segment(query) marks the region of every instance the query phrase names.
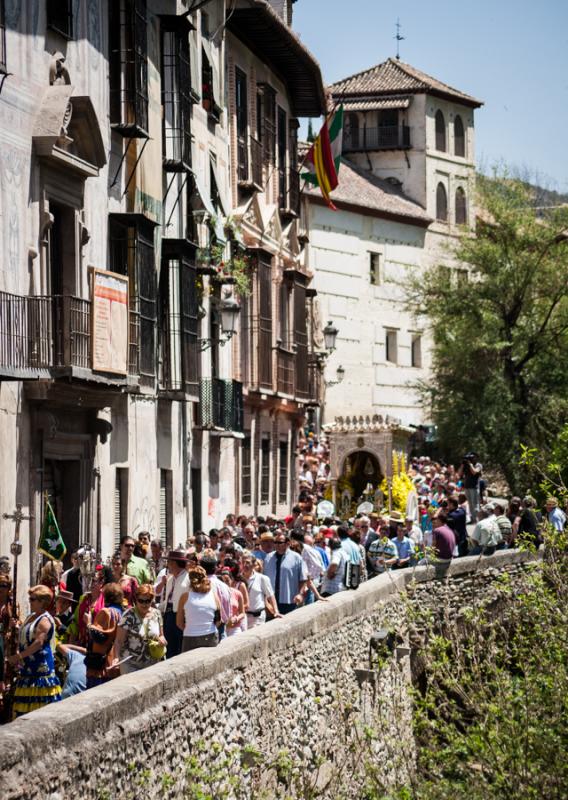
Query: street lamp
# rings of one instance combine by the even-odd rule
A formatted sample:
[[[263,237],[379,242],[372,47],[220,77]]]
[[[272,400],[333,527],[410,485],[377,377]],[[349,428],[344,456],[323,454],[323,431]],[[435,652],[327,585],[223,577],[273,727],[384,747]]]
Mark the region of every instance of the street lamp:
[[[345,370],[340,364],[336,371],[336,380],[329,381],[325,381],[325,387],[331,387],[340,383],[343,381],[345,374]]]
[[[217,341],[223,347],[233,336],[236,332],[236,327],[237,319],[241,309],[240,306],[233,297],[223,299],[220,305],[221,329],[224,338]],[[201,350],[205,350],[213,345],[214,340],[210,338],[201,340]]]
[[[325,345],[325,349],[330,352],[335,351],[336,339],[339,331],[330,320],[327,324],[323,331]]]

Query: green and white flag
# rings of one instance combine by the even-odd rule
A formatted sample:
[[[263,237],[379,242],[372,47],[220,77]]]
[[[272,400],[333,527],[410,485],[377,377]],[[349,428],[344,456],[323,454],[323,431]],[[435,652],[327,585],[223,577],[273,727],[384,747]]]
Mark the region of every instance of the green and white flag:
[[[40,539],[38,545],[38,550],[52,560],[62,560],[68,550],[63,539],[52,507],[47,499],[46,504],[43,524]]]

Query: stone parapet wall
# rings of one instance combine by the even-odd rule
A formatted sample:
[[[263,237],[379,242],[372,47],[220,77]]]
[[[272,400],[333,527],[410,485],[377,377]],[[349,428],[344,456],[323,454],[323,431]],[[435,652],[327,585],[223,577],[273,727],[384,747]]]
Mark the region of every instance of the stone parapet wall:
[[[187,757],[197,754],[206,770],[230,750],[253,747],[272,760],[285,749],[312,768],[320,755],[327,760],[347,741],[354,724],[369,722],[370,705],[380,705],[386,732],[374,745],[376,752],[388,751],[390,734],[411,758],[413,750],[409,699],[406,689],[410,676],[409,658],[394,654],[382,668],[373,692],[365,682],[359,687],[355,668],[369,668],[369,640],[379,628],[389,628],[406,637],[405,589],[411,584],[413,601],[436,609],[442,605],[458,611],[482,594],[494,600],[500,593],[503,573],[508,573],[510,586],[529,566],[530,556],[516,551],[505,551],[488,558],[468,558],[455,561],[443,576],[431,566],[405,570],[377,577],[353,592],[345,592],[223,642],[218,648],[195,651],[115,681],[26,716],[0,730],[0,797],[4,800],[60,800],[79,797],[83,800],[116,800],[153,797],[184,798]],[[352,717],[346,723],[345,708],[350,706]],[[336,786],[329,796],[338,796]]]

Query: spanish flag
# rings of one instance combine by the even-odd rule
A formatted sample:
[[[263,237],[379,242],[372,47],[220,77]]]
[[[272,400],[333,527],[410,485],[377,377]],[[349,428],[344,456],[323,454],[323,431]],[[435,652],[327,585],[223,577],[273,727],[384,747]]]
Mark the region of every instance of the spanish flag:
[[[337,210],[330,198],[330,194],[338,185],[338,174],[341,156],[343,127],[343,106],[341,105],[333,115],[325,121],[306,157],[304,163],[307,172],[302,173],[302,179],[319,187],[322,195],[330,209]]]

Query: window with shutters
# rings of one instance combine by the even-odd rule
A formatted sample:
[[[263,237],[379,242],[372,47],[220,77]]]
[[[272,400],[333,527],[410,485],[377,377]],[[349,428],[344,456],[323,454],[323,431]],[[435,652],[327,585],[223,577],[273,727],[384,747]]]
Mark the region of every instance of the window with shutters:
[[[243,295],[240,301],[241,305],[239,339],[240,361],[240,377],[244,386],[249,386],[251,382],[251,355],[254,351],[253,346],[252,305],[251,297]]]
[[[385,340],[385,349],[386,361],[394,364],[398,364],[398,335],[396,330],[387,330]]]
[[[270,501],[270,469],[271,447],[270,437],[267,435],[263,435],[261,442],[261,459],[260,482],[260,491],[259,495],[261,504],[268,504]]]
[[[460,115],[456,115],[454,122],[454,154],[459,157],[466,157],[465,134],[464,127],[462,119]]]
[[[257,275],[259,299],[258,340],[258,373],[260,387],[272,389],[272,263],[270,257],[261,253],[259,257]]]
[[[448,210],[447,193],[444,184],[440,182],[437,186],[436,195],[436,220],[443,222],[447,222],[448,218]]]
[[[160,539],[164,548],[170,548],[173,546],[172,505],[172,474],[171,470],[161,469],[160,474],[159,513],[159,531]]]
[[[285,505],[288,501],[289,466],[289,450],[288,441],[281,441],[279,444],[279,479],[278,502]]]
[[[446,152],[446,127],[444,115],[441,110],[437,110],[435,117],[435,149],[441,152]]]
[[[162,70],[162,122],[163,136],[162,147],[164,164],[166,171],[184,171],[191,167],[191,134],[190,130],[191,114],[191,73],[189,43],[190,26],[186,18],[181,16],[161,16],[162,50],[161,66]]]
[[[292,346],[292,339],[290,327],[290,315],[292,292],[293,287],[291,282],[285,278],[280,285],[279,333],[280,346],[286,350],[290,350]]]
[[[422,368],[422,336],[419,334],[413,334],[411,340],[411,366],[415,368]]]
[[[0,74],[7,72],[6,38],[5,11],[5,0],[0,0]]]
[[[134,339],[137,344],[137,369],[141,382],[153,386],[156,372],[157,278],[154,251],[154,241],[153,224],[141,215],[133,214],[111,214],[109,222],[110,270],[129,277],[129,297],[131,317],[136,322],[130,326],[130,345]],[[130,361],[132,365],[133,356],[131,350]]]
[[[46,7],[46,17],[47,27],[55,31],[67,39],[71,39],[73,35],[73,21],[72,0],[47,0]]]
[[[466,195],[464,190],[462,187],[458,187],[455,194],[455,222],[459,225],[467,225],[467,208]]]
[[[295,372],[295,380],[296,394],[301,398],[307,398],[309,391],[308,366],[308,348],[306,283],[304,276],[296,273],[294,281],[294,342],[296,351],[295,362],[296,367]]]
[[[160,277],[160,384],[163,389],[174,391],[182,391],[186,394],[198,397],[200,372],[200,351],[198,339],[199,320],[198,316],[199,298],[197,288],[197,274],[192,248],[181,241],[163,239],[162,244],[162,265]]]
[[[278,182],[279,208],[284,209],[288,208],[287,186],[287,116],[284,109],[279,106],[277,108],[277,142],[278,164]]]
[[[260,111],[259,118],[261,121],[261,135],[260,140],[263,146],[263,154],[264,162],[269,165],[273,165],[276,157],[276,92],[269,84],[262,84],[260,98]]]
[[[120,540],[122,536],[127,535],[128,531],[127,515],[128,505],[128,468],[116,468],[115,475],[114,506],[114,551],[118,550],[120,546]]]
[[[109,51],[110,103],[110,119],[112,128],[125,136],[147,138],[148,134],[148,85],[146,0],[114,0],[109,5]]]
[[[248,151],[248,96],[247,75],[237,67],[235,70],[235,90],[236,112],[237,140],[237,161],[238,179],[242,182],[248,182],[249,178]]]
[[[251,481],[251,437],[250,432],[246,432],[242,441],[241,450],[241,504],[249,504],[252,502]]]

